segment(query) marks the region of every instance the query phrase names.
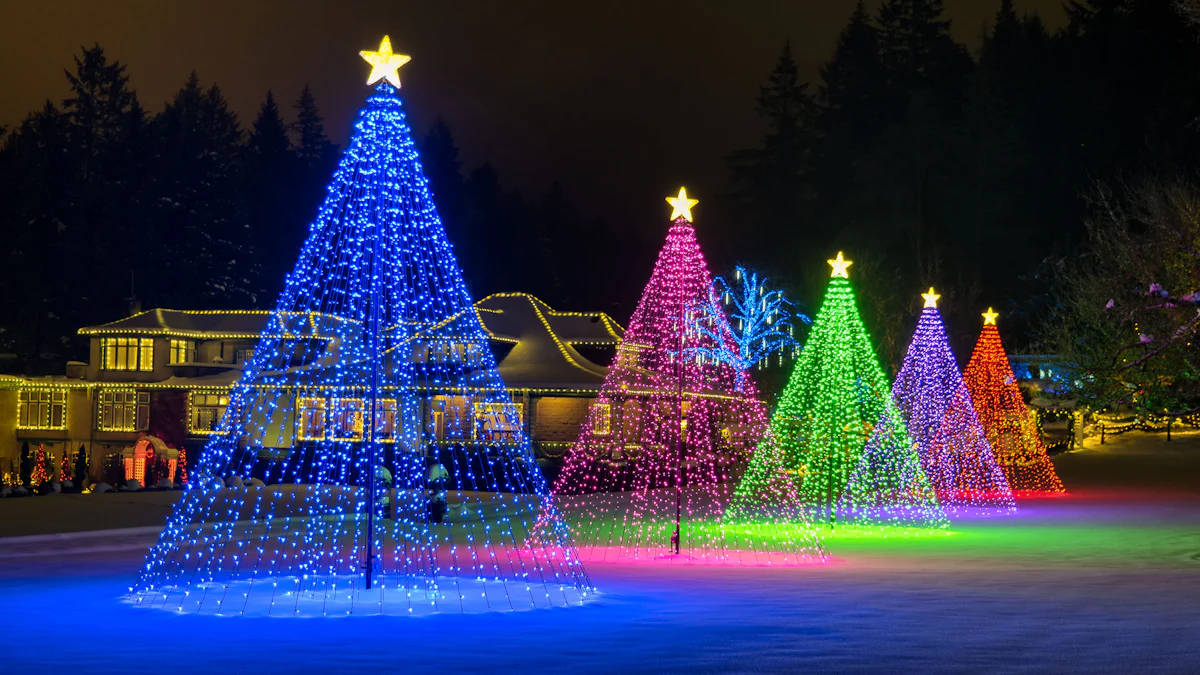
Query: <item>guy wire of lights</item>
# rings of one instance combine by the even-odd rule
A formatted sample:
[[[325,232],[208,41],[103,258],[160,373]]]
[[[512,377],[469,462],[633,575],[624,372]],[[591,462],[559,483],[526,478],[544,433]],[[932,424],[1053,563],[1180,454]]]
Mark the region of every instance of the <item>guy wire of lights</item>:
[[[995,461],[991,447],[979,422],[949,343],[937,305],[939,297],[932,287],[923,296],[925,303],[912,339],[893,387],[893,397],[902,415],[911,438],[916,442],[923,467],[942,504],[952,515],[965,514],[1011,513],[1016,510],[1013,497],[1003,473]]]
[[[800,481],[801,493],[813,518],[844,534],[863,533],[875,535],[920,534],[945,530],[949,526],[890,394],[890,387],[875,355],[857,308],[848,270],[853,263],[839,254],[827,262],[833,267],[827,291],[770,425],[774,437],[780,444],[786,466]]]
[[[1002,343],[996,323],[997,314],[990,307],[984,315],[984,325],[963,375],[976,411],[999,463],[1013,492],[1018,496],[1061,495],[1065,489],[1050,460],[1033,416],[1024,402]]]
[[[766,428],[766,412],[751,379],[730,362],[705,356],[722,339],[731,350],[733,337],[723,313],[714,314],[703,331],[688,326],[687,309],[711,296],[711,278],[691,221],[691,207],[696,204],[681,187],[678,198],[667,198],[673,207],[672,222],[649,281],[577,442],[570,449],[553,491],[586,559],[627,562],[667,561],[761,565],[796,564],[825,561],[825,552],[803,514],[795,494],[756,492],[742,499],[736,519],[723,517],[735,485]],[[782,465],[775,463],[779,478],[784,475]]]
[[[367,100],[304,247],[275,308],[279,325],[265,329],[213,438],[208,443],[189,484],[130,593],[133,603],[185,612],[270,615],[419,614],[578,605],[593,594],[591,585],[532,453],[517,410],[497,373],[495,361],[432,200],[398,93],[398,68],[408,57],[394,54],[386,36],[378,52],[363,53],[374,67],[368,85],[381,80]]]

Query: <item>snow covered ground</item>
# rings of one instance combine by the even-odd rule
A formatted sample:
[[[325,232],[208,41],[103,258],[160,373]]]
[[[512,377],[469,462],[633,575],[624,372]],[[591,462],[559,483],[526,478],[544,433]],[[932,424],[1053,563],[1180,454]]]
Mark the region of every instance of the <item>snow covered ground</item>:
[[[828,565],[784,568],[588,565],[601,597],[583,607],[486,614],[324,619],[239,618],[183,615],[131,607],[120,600],[155,535],[146,518],[163,519],[161,503],[135,510],[135,495],[107,505],[125,515],[90,518],[90,527],[141,526],[114,533],[0,541],[0,632],[7,647],[0,659],[2,672],[22,672],[37,665],[68,666],[75,672],[169,671],[182,675],[213,672],[346,672],[353,668],[407,672],[829,672],[1199,672],[1200,661],[1200,435],[1179,435],[1168,445],[1161,436],[1123,436],[1055,460],[1072,497],[1022,502],[1016,517],[957,523],[955,536],[917,540],[828,539],[828,549],[838,559]],[[76,506],[50,498],[0,501],[1,532],[33,531],[34,525],[14,526],[12,517],[30,518],[33,506],[70,513]]]

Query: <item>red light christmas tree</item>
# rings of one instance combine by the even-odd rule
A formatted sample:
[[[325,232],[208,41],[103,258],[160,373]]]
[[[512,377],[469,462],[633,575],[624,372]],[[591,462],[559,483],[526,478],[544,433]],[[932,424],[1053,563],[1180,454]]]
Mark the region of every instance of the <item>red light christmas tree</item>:
[[[963,376],[978,416],[997,459],[1014,493],[1019,496],[1063,494],[1065,489],[1052,464],[1029,411],[1016,384],[1016,379],[1002,344],[996,323],[997,314],[990,307],[984,316],[984,326]]]
[[[36,454],[35,464],[30,475],[30,483],[34,488],[50,480],[49,470],[51,466],[43,446],[39,444]]]
[[[918,324],[893,387],[893,397],[906,424],[911,439],[916,443],[923,467],[943,506],[952,512],[962,507],[982,508],[986,512],[1012,512],[1016,507],[1004,474],[995,461],[992,449],[980,424],[950,346],[937,306],[938,295],[932,287],[923,296],[925,303]]]
[[[764,488],[741,496],[736,514],[725,515],[736,483],[767,428],[766,410],[752,382],[738,366],[710,355],[732,350],[733,336],[724,313],[693,315],[713,306],[712,280],[691,222],[691,207],[696,204],[681,187],[678,197],[666,199],[674,208],[668,236],[611,367],[553,490],[585,559],[617,561],[675,560],[710,563],[795,564],[824,561],[825,553],[804,515],[777,453],[773,465],[759,468]],[[731,349],[718,349],[717,339],[729,340]]]
[[[58,476],[58,481],[62,482],[71,481],[71,476],[70,453],[68,449],[64,448],[64,453],[61,455]]]

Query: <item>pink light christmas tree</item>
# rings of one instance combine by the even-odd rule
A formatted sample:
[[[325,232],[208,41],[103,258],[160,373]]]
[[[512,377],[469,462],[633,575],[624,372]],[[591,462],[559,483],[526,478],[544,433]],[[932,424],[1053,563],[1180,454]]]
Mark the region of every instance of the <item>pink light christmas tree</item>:
[[[674,208],[666,241],[599,394],[554,486],[557,504],[570,525],[583,559],[618,561],[668,560],[711,563],[790,564],[824,561],[825,553],[799,507],[795,491],[784,475],[780,452],[773,455],[777,461],[758,468],[769,487],[787,486],[742,496],[735,514],[725,515],[736,484],[767,427],[766,411],[750,378],[735,365],[710,355],[724,351],[716,340],[734,340],[726,318],[721,312],[694,315],[716,305],[712,297],[712,280],[692,226],[691,207],[696,204],[681,187],[678,197],[666,199]]]
[[[893,387],[893,397],[907,426],[911,438],[917,445],[922,465],[944,508],[953,514],[968,506],[976,511],[1009,513],[1016,509],[1013,496],[1003,472],[997,463],[985,433],[976,415],[971,397],[950,347],[937,305],[939,297],[932,287],[923,296],[925,303],[915,332]]]

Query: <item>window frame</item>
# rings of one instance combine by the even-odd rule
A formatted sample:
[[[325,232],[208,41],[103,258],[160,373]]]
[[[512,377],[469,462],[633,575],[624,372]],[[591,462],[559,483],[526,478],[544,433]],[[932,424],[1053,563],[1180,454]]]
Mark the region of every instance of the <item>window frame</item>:
[[[197,344],[195,340],[179,338],[171,338],[169,341],[168,361],[169,365],[176,365],[190,363],[196,362]],[[178,358],[181,354],[186,357],[182,359]]]
[[[154,339],[142,337],[100,337],[100,370],[104,371],[127,372],[148,372],[154,370]]]
[[[190,390],[188,396],[188,430],[190,435],[220,435],[219,426],[229,404],[229,393],[225,392],[209,390]],[[199,423],[200,413],[211,414],[211,428],[206,428]],[[215,403],[211,399],[216,399]]]
[[[17,429],[22,430],[67,430],[67,393],[66,389],[38,388],[21,388],[18,393],[18,402]],[[57,412],[58,424],[54,424]]]
[[[103,389],[97,393],[97,412],[96,427],[98,431],[113,432],[129,432],[146,431],[149,427],[149,392],[129,389]],[[108,421],[105,421],[105,406],[109,406],[107,417]],[[120,410],[120,422],[116,421],[118,409]],[[132,416],[132,422],[127,421]]]

